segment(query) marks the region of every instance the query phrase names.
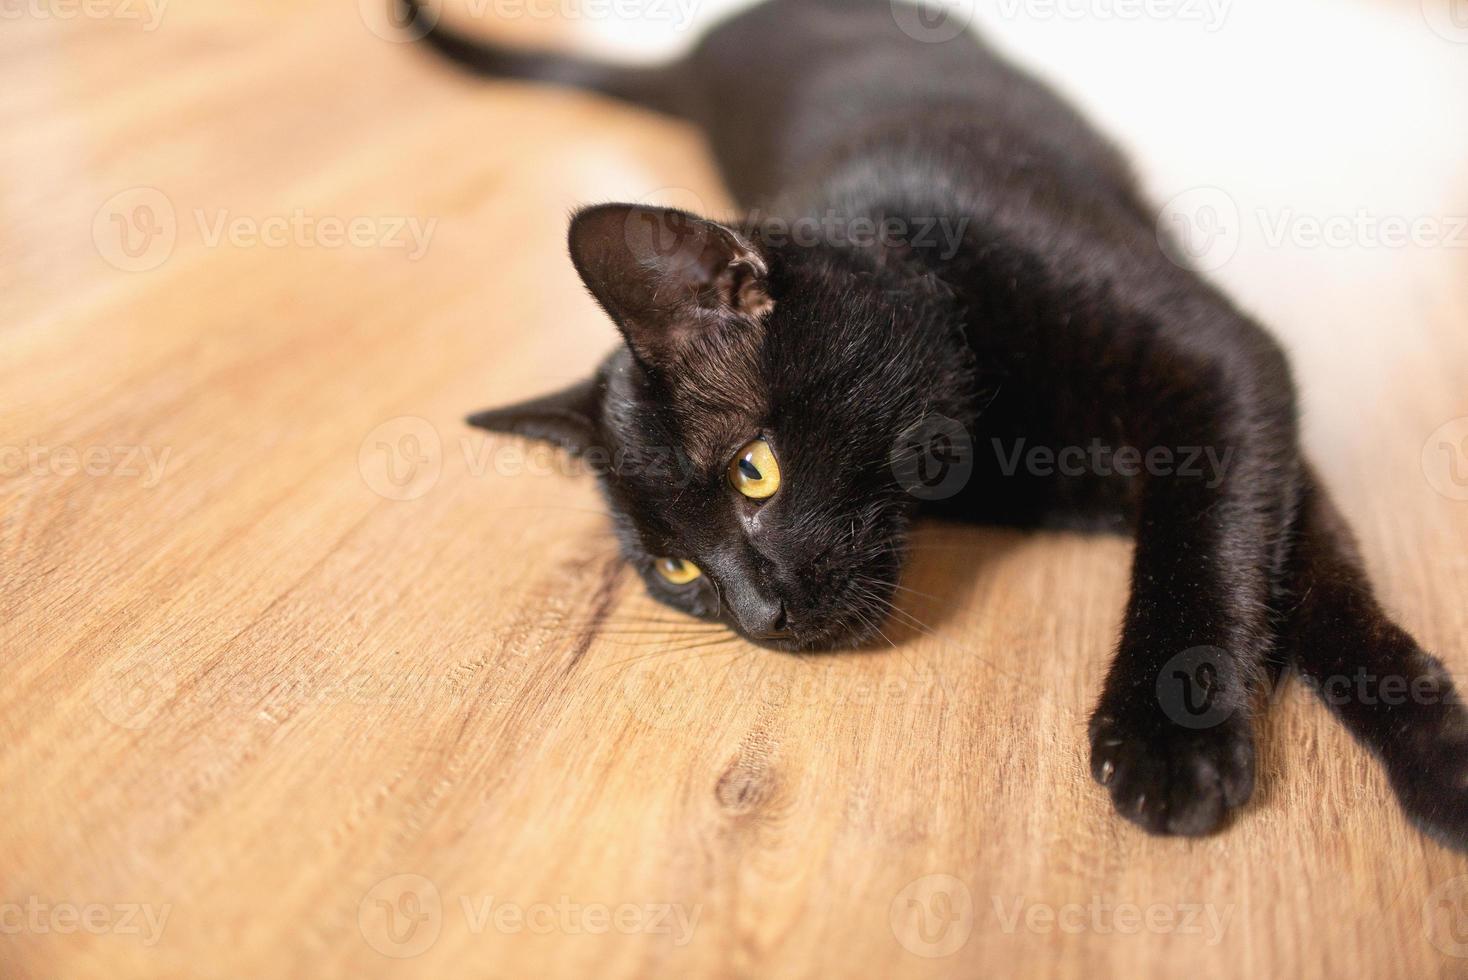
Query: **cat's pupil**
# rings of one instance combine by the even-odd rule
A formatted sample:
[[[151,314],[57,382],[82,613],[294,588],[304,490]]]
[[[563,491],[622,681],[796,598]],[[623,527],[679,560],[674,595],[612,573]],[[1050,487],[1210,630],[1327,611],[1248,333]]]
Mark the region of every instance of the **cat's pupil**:
[[[747,478],[757,481],[764,479],[759,469],[748,459],[741,459],[739,463],[740,470]]]

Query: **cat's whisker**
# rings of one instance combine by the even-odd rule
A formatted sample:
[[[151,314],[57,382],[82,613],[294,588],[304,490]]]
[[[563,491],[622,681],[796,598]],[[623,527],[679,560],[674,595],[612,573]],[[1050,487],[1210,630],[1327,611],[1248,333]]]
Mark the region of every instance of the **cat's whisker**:
[[[679,619],[652,619],[630,618],[572,620],[561,620],[545,623],[545,628],[554,627],[574,629],[590,629],[603,630],[609,628],[651,628],[662,627],[677,628],[718,629],[723,627],[719,624],[688,617]]]
[[[908,625],[919,629],[930,636],[934,634],[933,628],[914,615],[895,603],[891,600],[873,592],[864,593],[868,599],[878,604],[891,615],[898,617]]]
[[[541,510],[560,510],[591,514],[605,518],[609,516],[605,510],[580,506],[548,503],[534,503],[532,504],[524,504],[504,505],[494,509],[498,511]]]
[[[919,539],[914,539],[898,544],[881,543],[874,554],[889,553],[899,554],[903,552],[924,551],[961,551],[974,552],[978,549],[976,544],[944,544],[925,542]]]
[[[655,648],[666,644],[671,641],[667,638],[618,637],[596,638],[597,645],[618,649],[644,649]],[[679,642],[697,639],[702,640],[707,637],[672,637],[672,641]]]
[[[721,683],[726,684],[729,682],[733,667],[737,665],[742,665],[749,657],[754,655],[757,651],[751,648],[730,659],[719,671],[719,679]]]
[[[900,584],[892,584],[890,587],[896,590],[941,602],[944,601],[941,597],[914,589]]]
[[[722,628],[675,627],[641,628],[616,628],[605,630],[595,630],[593,636],[634,636],[667,637],[713,635],[723,632]]]
[[[922,676],[922,673],[910,657],[906,648],[895,643],[878,629],[878,631],[891,645],[895,653],[901,657],[913,677],[917,677]]]
[[[662,618],[634,616],[610,616],[606,617],[561,618],[542,620],[543,625],[584,627],[605,626],[611,627],[632,626],[716,626],[715,622],[694,617]]]
[[[725,637],[710,640],[705,639],[671,648],[663,652],[670,653],[681,653],[713,646],[725,645],[737,642],[742,642],[742,637],[731,634]]]
[[[935,635],[931,627],[897,607],[887,607],[885,611],[894,624],[905,629],[909,629],[928,636]]]
[[[697,647],[664,649],[657,649],[639,656],[624,659],[601,665],[596,668],[597,672],[644,662],[685,652],[690,649],[698,649],[703,647],[716,648],[736,642],[740,638],[732,636],[722,640],[701,644]],[[718,652],[718,649],[710,649],[703,653],[687,659],[692,659]]]
[[[855,608],[853,612],[870,631],[884,640],[896,650],[896,645],[880,628],[879,624],[875,623],[864,611]]]
[[[888,600],[871,590],[864,583],[871,580],[857,579],[853,583],[859,596],[892,614],[908,617],[913,622],[906,622],[900,618],[896,620],[898,625],[908,629],[912,629],[929,636],[937,635],[932,628],[906,613]],[[914,675],[919,673],[917,666],[912,661],[905,649],[892,640],[881,628],[880,624],[873,624],[862,610],[853,610],[857,616],[868,628],[887,642],[902,658]]]
[[[1030,678],[1007,669],[969,650],[965,650],[965,655],[985,665],[998,674],[1014,681],[1034,691],[1039,695],[1048,699],[1052,696],[1051,692],[1045,690],[1034,685]],[[929,628],[927,635],[945,648],[955,645],[935,629]]]
[[[643,628],[637,627],[602,629],[589,626],[585,627],[542,627],[537,632],[553,636],[584,636],[588,634],[595,637],[642,636],[655,637],[672,637],[702,635],[713,635],[722,631],[722,628],[676,627]]]

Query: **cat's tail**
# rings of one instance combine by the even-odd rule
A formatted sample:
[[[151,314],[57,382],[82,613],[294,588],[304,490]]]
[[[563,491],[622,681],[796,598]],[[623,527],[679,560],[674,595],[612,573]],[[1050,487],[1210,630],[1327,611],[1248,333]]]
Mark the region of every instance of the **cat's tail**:
[[[1283,654],[1292,655],[1302,676],[1351,733],[1379,757],[1406,813],[1429,834],[1456,848],[1468,850],[1468,714],[1444,666],[1382,610],[1365,573],[1352,532],[1313,472],[1307,473],[1287,571],[1288,593],[1281,636]]]
[[[672,115],[684,115],[682,103],[688,93],[688,86],[680,81],[683,63],[651,67],[623,66],[567,54],[497,45],[444,26],[438,5],[431,5],[423,0],[387,0],[395,5],[402,28],[410,37],[416,37],[460,67],[483,77],[518,79],[589,90]]]

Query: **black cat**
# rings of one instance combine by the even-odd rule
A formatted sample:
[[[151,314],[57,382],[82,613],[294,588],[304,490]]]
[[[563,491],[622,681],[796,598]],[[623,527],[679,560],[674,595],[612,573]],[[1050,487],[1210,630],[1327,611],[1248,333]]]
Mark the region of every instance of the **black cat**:
[[[1349,531],[1301,454],[1291,373],[1279,345],[1204,279],[1168,258],[1124,160],[1057,96],[966,35],[928,42],[923,12],[889,0],[772,0],[718,26],[684,59],[661,68],[622,68],[559,55],[495,47],[445,29],[415,1],[403,13],[437,50],[478,73],[579,86],[680,116],[703,128],[746,217],[731,225],[664,208],[604,204],[576,214],[568,236],[575,268],[626,339],[592,379],[554,396],[474,416],[474,425],[544,439],[610,460],[602,480],[625,554],[656,598],[696,616],[719,618],[749,639],[792,651],[864,643],[886,616],[902,565],[905,535],[919,505],[971,520],[1012,524],[1111,523],[1137,534],[1133,588],[1117,653],[1090,725],[1092,769],[1122,815],[1157,833],[1210,833],[1250,797],[1255,777],[1251,717],[1263,689],[1290,658],[1352,732],[1381,757],[1406,811],[1427,830],[1461,848],[1468,840],[1468,718],[1442,665],[1383,613],[1363,572]],[[934,460],[963,468],[969,479],[931,494]]]

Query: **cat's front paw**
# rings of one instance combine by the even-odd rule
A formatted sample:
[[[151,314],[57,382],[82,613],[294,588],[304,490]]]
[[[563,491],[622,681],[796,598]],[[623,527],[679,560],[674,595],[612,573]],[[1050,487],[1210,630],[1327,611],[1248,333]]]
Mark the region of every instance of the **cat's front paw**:
[[[1395,741],[1388,746],[1385,761],[1390,781],[1409,817],[1425,832],[1446,845],[1468,853],[1468,739],[1460,729],[1467,719],[1461,718],[1435,730],[1427,724],[1421,725],[1414,738]],[[1442,727],[1456,727],[1458,731],[1446,735],[1441,732]]]
[[[1090,725],[1092,775],[1108,789],[1118,813],[1152,833],[1197,836],[1219,830],[1231,812],[1249,800],[1254,786],[1254,745],[1247,723],[1231,717],[1207,728],[1188,728],[1157,714],[1135,717],[1101,708],[1093,717]]]

